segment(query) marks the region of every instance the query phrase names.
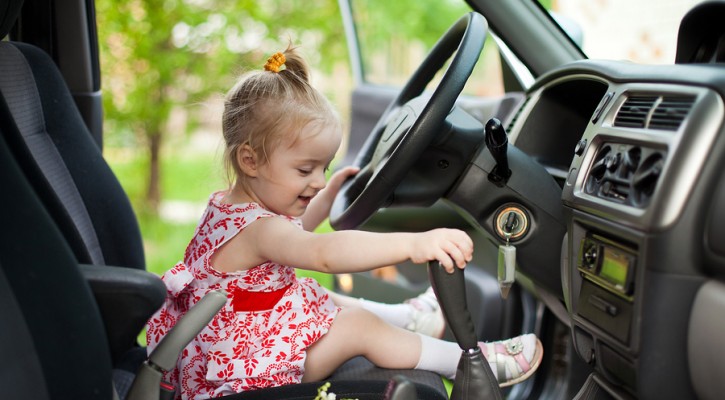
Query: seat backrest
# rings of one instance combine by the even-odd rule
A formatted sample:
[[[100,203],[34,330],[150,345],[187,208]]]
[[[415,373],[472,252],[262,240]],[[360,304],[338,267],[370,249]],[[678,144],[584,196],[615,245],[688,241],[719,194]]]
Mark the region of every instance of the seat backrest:
[[[143,246],[137,220],[124,190],[103,158],[102,153],[85,124],[55,63],[45,52],[31,45],[4,40],[0,45],[0,91],[9,107],[0,118],[13,120],[18,128],[16,132],[5,134],[12,152],[31,183],[71,247],[79,262],[100,265],[110,265],[145,269]],[[6,9],[0,6],[0,37],[5,37],[17,16],[22,0],[8,0]]]
[[[136,339],[146,321],[160,305],[165,295],[165,289],[158,277],[146,273],[143,247],[139,227],[130,202],[84,122],[57,66],[46,52],[30,44],[0,40],[0,93],[4,106],[0,108],[0,117],[3,127],[2,135],[9,151],[79,263],[102,267],[108,273],[86,268],[82,270],[90,284],[97,303],[101,310],[114,365],[134,372],[139,359],[145,358],[145,349],[138,350]],[[9,0],[0,5],[0,38],[6,37],[22,9],[23,0]],[[133,362],[126,362],[132,352]],[[31,11],[38,4],[29,4]],[[112,269],[105,266],[124,267]]]
[[[74,255],[28,182],[8,148],[4,135],[0,135],[0,187],[4,188],[0,200],[0,282],[0,357],[5,365],[0,370],[0,392],[3,398],[64,399],[112,399],[111,362],[103,324],[91,291],[80,273]],[[14,128],[6,119],[0,119],[0,132]],[[7,106],[0,96],[0,111],[7,111]]]

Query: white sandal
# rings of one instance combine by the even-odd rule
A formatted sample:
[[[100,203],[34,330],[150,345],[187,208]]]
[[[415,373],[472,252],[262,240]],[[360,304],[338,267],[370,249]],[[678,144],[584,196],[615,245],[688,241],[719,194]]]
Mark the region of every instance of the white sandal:
[[[500,387],[507,387],[523,381],[529,378],[534,373],[541,363],[543,355],[543,348],[541,343],[537,337],[533,334],[527,334],[505,340],[488,343],[480,342],[479,346],[497,378]]]
[[[411,305],[411,321],[405,327],[405,329],[425,335],[440,339],[444,336],[446,323],[438,301],[431,287],[417,297],[406,300],[405,303]]]

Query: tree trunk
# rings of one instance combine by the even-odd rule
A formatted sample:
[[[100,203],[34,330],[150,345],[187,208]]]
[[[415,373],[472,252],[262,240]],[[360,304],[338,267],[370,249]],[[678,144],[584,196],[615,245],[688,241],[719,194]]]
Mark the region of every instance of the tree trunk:
[[[148,137],[149,143],[149,161],[149,177],[146,196],[146,202],[148,207],[148,211],[155,215],[158,214],[161,199],[160,182],[160,151],[162,139],[162,136],[160,132],[155,132]]]

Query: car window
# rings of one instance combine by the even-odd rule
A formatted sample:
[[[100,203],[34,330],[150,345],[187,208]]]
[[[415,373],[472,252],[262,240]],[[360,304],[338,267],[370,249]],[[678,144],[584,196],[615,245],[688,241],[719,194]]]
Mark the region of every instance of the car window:
[[[565,0],[538,0],[542,5],[553,14],[554,18],[579,46],[588,57],[598,59],[626,60],[646,64],[674,64],[679,24],[685,13],[702,0],[621,0],[599,1]]]
[[[356,30],[361,62],[362,78],[365,83],[398,87],[402,86],[420,64],[436,42],[454,22],[472,10],[463,0],[450,0],[431,2],[423,2],[411,0],[394,1],[386,0],[350,0],[351,11]],[[483,96],[503,94],[503,84],[501,62],[495,42],[489,34],[480,59],[464,90],[464,94]],[[431,84],[436,85],[435,79]]]

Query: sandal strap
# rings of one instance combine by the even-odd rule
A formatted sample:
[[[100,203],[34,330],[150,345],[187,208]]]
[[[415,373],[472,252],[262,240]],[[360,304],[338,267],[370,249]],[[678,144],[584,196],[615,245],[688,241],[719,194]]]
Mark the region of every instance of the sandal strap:
[[[497,379],[499,383],[504,382],[510,379],[514,379],[522,375],[531,368],[530,363],[524,358],[523,351],[519,351],[515,354],[512,354],[503,342],[496,342],[492,343],[485,343],[487,361],[492,362],[496,365],[497,375]],[[509,371],[510,377],[507,377],[506,371]]]

